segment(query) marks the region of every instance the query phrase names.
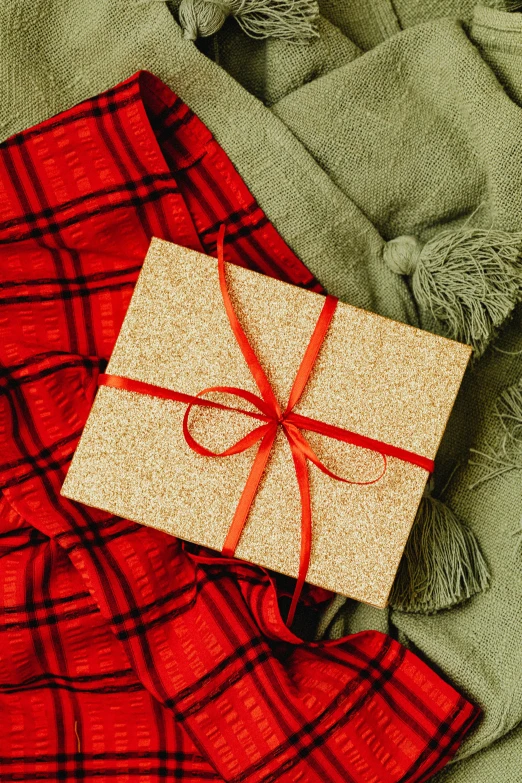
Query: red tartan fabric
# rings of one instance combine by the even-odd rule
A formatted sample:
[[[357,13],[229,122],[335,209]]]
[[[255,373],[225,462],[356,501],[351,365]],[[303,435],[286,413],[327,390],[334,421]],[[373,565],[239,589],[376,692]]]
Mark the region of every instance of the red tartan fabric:
[[[150,74],[140,73],[109,91],[5,142],[0,148],[0,591],[0,781],[197,781],[391,783],[425,781],[451,757],[478,716],[478,710],[420,660],[388,636],[367,631],[334,643],[305,643],[283,626],[273,579],[261,569],[187,546],[167,535],[66,500],[58,493],[95,393],[96,378],[110,354],[152,234],[214,254],[217,226],[227,223],[227,259],[319,291],[318,284],[274,229],[209,131],[170,90]]]

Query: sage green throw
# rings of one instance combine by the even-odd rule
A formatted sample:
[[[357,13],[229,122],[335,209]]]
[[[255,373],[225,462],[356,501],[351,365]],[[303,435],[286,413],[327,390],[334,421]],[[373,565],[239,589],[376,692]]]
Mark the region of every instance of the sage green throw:
[[[4,138],[119,82],[140,68],[150,69],[171,86],[208,125],[282,235],[330,292],[349,302],[408,323],[429,327],[427,315],[418,310],[406,278],[391,272],[382,259],[384,241],[409,233],[424,242],[443,229],[466,226],[511,231],[522,230],[522,15],[478,7],[472,17],[471,2],[355,1],[324,0],[319,39],[297,44],[273,40],[251,41],[229,19],[216,37],[196,44],[185,40],[168,6],[156,0],[109,2],[105,0],[5,0],[0,6],[0,134]],[[433,615],[382,612],[353,602],[343,603],[323,625],[327,636],[372,627],[387,630],[436,665],[484,709],[484,719],[451,766],[438,775],[438,783],[520,783],[522,775],[522,554],[519,546],[522,511],[522,471],[515,469],[472,488],[483,473],[479,466],[468,464],[470,447],[482,451],[502,437],[495,407],[499,393],[522,377],[522,311],[520,307],[493,344],[468,372],[437,461],[437,493],[474,531],[491,570],[491,587],[459,606]],[[456,18],[438,18],[447,6]]]

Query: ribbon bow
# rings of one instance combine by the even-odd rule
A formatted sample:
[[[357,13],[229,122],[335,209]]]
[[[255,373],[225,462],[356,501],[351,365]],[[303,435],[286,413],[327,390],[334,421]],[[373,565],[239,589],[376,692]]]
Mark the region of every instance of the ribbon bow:
[[[205,457],[225,457],[240,453],[260,443],[222,549],[224,555],[233,556],[246,522],[280,426],[286,437],[292,454],[301,500],[301,541],[298,577],[286,623],[291,625],[309,566],[312,535],[312,523],[308,464],[308,460],[332,479],[350,484],[369,485],[380,481],[386,472],[388,455],[418,466],[431,473],[434,466],[432,460],[409,451],[297,413],[293,410],[303,393],[335,312],[338,300],[331,296],[327,296],[299,368],[284,412],[279,404],[268,379],[236,315],[228,292],[225,275],[224,246],[225,225],[221,225],[217,241],[219,282],[225,309],[234,335],[260,392],[260,396],[237,387],[215,386],[204,389],[196,395],[189,395],[115,375],[103,374],[99,376],[98,384],[185,403],[187,407],[183,419],[183,431],[186,442],[192,450]],[[303,434],[303,429],[379,453],[384,461],[380,475],[367,481],[354,481],[335,474],[319,459]],[[189,430],[189,415],[194,405],[236,412],[262,422],[239,441],[221,452],[213,452],[195,440]],[[256,408],[256,412],[205,399],[203,396],[213,392],[225,393],[244,399]]]

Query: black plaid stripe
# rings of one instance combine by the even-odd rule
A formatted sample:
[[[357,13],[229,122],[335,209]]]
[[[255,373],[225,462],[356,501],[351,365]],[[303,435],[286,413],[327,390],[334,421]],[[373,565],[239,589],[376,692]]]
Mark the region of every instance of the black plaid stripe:
[[[436,771],[441,768],[446,760],[452,757],[465,736],[478,718],[479,712],[475,710],[471,712],[458,731],[453,730],[452,725],[464,705],[463,699],[459,699],[453,711],[446,720],[442,722],[437,733],[437,743],[429,745],[413,764],[411,770],[400,779],[399,783],[408,783],[412,780],[429,780]],[[428,766],[423,766],[431,755],[432,759]]]
[[[120,138],[116,144],[113,129],[112,122],[117,117],[117,113],[112,113],[109,118],[105,115],[95,118],[97,127],[107,151],[117,168],[123,182],[132,179],[132,174],[128,169],[120,149]],[[134,208],[143,232],[145,242],[148,242],[153,235],[152,229],[145,205],[146,203],[154,204],[171,190],[165,188],[163,194],[158,190],[151,192],[147,201],[136,196],[129,200]],[[129,140],[118,117],[116,130],[124,134],[122,140],[128,150],[131,146]],[[106,120],[111,120],[111,125],[107,124]]]
[[[81,213],[75,220],[85,220],[97,214],[101,206],[99,202],[110,202],[104,206],[109,206],[115,209],[121,206],[133,206],[127,202],[129,193],[141,201],[146,200],[149,195],[156,192],[159,183],[164,182],[169,185],[165,192],[178,193],[177,184],[171,172],[156,172],[143,174],[140,178],[124,181],[112,186],[92,191],[89,193],[37,211],[29,211],[21,215],[2,222],[2,231],[7,231],[20,225],[27,231],[32,230],[38,231],[37,237],[53,234],[57,231],[72,225],[70,218],[59,216],[81,206]],[[5,239],[0,239],[1,244],[15,240],[20,241],[35,237],[31,234],[21,233]],[[116,195],[121,196],[121,202],[113,200],[108,198]]]
[[[84,599],[91,599],[91,594],[87,591],[83,591],[74,593],[68,596],[54,596],[50,598],[37,601],[33,601],[32,607],[33,611],[43,610],[70,603],[80,601]],[[26,607],[26,603],[0,607],[0,615],[20,614],[24,612]],[[31,532],[41,536],[40,532],[33,528]],[[42,536],[44,543],[50,539]]]
[[[139,96],[136,92],[134,83],[130,82],[110,89],[101,95],[77,106],[70,110],[60,115],[58,119],[47,121],[36,127],[17,134],[0,143],[0,151],[8,150],[12,147],[20,147],[25,145],[33,139],[40,136],[44,132],[51,132],[57,129],[63,129],[82,120],[96,118],[115,113],[126,107],[135,104],[139,101]]]
[[[18,412],[17,408],[23,399],[25,407],[25,398],[22,394],[22,387],[35,384],[48,377],[56,377],[57,373],[73,369],[84,369],[88,372],[100,369],[105,365],[105,361],[88,357],[71,357],[58,351],[40,354],[31,361],[8,368],[0,368],[0,397],[3,395],[10,412],[11,425],[13,429],[14,441],[19,446],[18,451],[20,457],[0,465],[0,475],[6,476],[10,474],[12,478],[2,481],[2,487],[6,489],[41,475],[48,471],[60,471],[70,460],[78,439],[81,434],[81,429],[72,432],[48,445],[41,444],[39,450],[32,452],[23,445],[18,423]],[[33,372],[27,372],[32,363],[38,365],[42,360],[51,364]],[[67,454],[61,454],[63,448],[67,448]],[[29,464],[32,470],[24,470]]]
[[[228,573],[222,569],[217,572],[207,574],[203,573],[199,574],[194,584],[191,583],[170,592],[155,601],[153,605],[138,606],[123,615],[112,616],[111,623],[116,629],[115,634],[120,640],[125,641],[140,635],[144,635],[157,625],[166,623],[182,616],[194,608],[205,588],[211,585],[225,581],[230,578]],[[151,611],[156,612],[158,606],[180,598],[190,593],[191,594],[187,601],[168,610],[164,614],[160,614],[149,620],[143,619],[143,615]],[[245,581],[258,585],[260,580],[253,576],[245,577]],[[117,627],[121,625],[128,626],[123,629]]]
[[[433,735],[417,722],[409,712],[402,706],[397,698],[393,695],[392,688],[397,691],[405,699],[406,703],[414,707],[424,714],[437,730],[440,728],[440,720],[430,708],[425,700],[421,700],[414,691],[401,682],[399,678],[394,678],[392,687],[381,693],[381,697],[384,698],[399,718],[411,728],[422,739],[426,742],[431,742]],[[362,652],[359,651],[357,654],[361,662],[365,665],[370,665],[371,659]],[[329,650],[325,650],[323,656],[326,660],[330,660],[338,662],[339,658],[332,654]],[[347,645],[351,644],[347,641]],[[380,673],[384,674],[384,670]]]
[[[161,780],[193,780],[197,781],[220,780],[219,775],[210,769],[195,769],[190,757],[180,769],[179,759],[167,760],[163,763],[157,762],[143,763],[133,766],[127,763],[124,767],[121,763],[109,766],[106,759],[103,766],[91,762],[97,760],[94,755],[87,769],[83,753],[71,754],[57,754],[57,761],[52,763],[52,769],[28,774],[17,772],[4,772],[0,769],[2,776],[2,781],[22,781],[30,783],[42,780],[59,781],[112,778],[121,778],[125,776],[142,780],[145,775]]]
[[[52,672],[47,672],[32,676],[14,686],[5,683],[0,684],[0,692],[5,693],[12,691],[22,690],[37,685],[49,683],[53,684],[70,684],[78,687],[83,685],[88,686],[92,684],[96,685],[105,681],[110,680],[129,679],[134,681],[130,684],[134,686],[137,685],[139,689],[144,690],[142,684],[138,682],[132,669],[128,668],[104,673],[100,672],[95,674],[83,675],[67,675],[62,673]],[[85,692],[89,692],[86,687]]]
[[[65,752],[66,742],[64,723],[64,710],[61,696],[56,690],[51,690],[51,697],[54,713],[50,718],[54,720],[57,728],[56,745],[59,754]],[[32,608],[34,601],[35,586],[33,566],[39,553],[39,549],[35,549],[31,556],[26,572],[25,595],[26,611],[29,620],[36,620],[36,614]],[[31,640],[34,654],[39,668],[44,671],[51,667],[39,624],[35,624],[31,633]],[[58,763],[56,769],[58,776],[64,767]]]
[[[151,751],[134,751],[130,750],[123,752],[114,752],[82,753],[86,761],[120,761],[145,760],[149,759],[153,761],[160,760],[176,761],[188,763],[200,764],[205,762],[204,758],[192,753],[186,753],[182,751],[170,751],[163,749],[166,745],[162,743],[162,749]],[[23,760],[26,763],[37,763],[43,761],[50,763],[73,761],[77,753],[63,753],[45,754],[43,753],[35,756],[13,757],[0,756],[0,764],[9,765],[13,765]]]
[[[30,156],[26,145],[21,145],[18,149],[28,178],[31,182],[33,191],[41,209],[49,209],[50,207],[33,162]],[[68,326],[69,350],[73,353],[79,353],[78,333],[74,311],[69,297],[63,296],[63,304],[65,320]],[[48,247],[54,265],[56,276],[64,278],[66,275],[65,259],[58,247]],[[31,211],[31,204],[27,192],[23,187],[21,178],[17,178],[17,191],[25,213]],[[16,179],[16,168],[11,165],[11,176]]]
[[[92,615],[96,615],[100,612],[96,605],[86,606],[72,610],[63,610],[59,613],[52,610],[52,605],[47,607],[47,612],[44,613],[35,611],[31,611],[31,616],[27,619],[16,621],[6,621],[0,625],[0,633],[7,633],[14,629],[32,629],[55,625],[61,622],[67,622]]]
[[[116,209],[132,209],[143,216],[145,204],[153,204],[167,196],[178,193],[174,186],[165,186],[161,188],[151,188],[140,196],[141,189],[134,195],[123,198],[115,205],[108,203],[93,207],[91,211],[85,211],[80,215],[70,216],[59,221],[55,220],[46,224],[44,228],[36,227],[15,236],[17,241],[32,239],[43,239],[52,236],[65,229],[104,215],[112,215]],[[144,227],[144,233],[149,240],[153,233],[147,225],[146,218],[143,217]],[[0,244],[14,241],[10,237],[4,240],[0,240]]]

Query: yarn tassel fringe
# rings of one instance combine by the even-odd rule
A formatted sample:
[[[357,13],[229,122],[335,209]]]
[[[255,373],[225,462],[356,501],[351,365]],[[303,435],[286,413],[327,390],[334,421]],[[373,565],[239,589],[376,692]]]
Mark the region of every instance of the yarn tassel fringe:
[[[500,425],[500,442],[488,443],[483,450],[471,449],[472,457],[469,464],[478,467],[481,475],[470,487],[472,489],[485,482],[516,470],[522,470],[522,378],[518,383],[503,391],[497,401],[495,415]]]
[[[430,614],[453,606],[486,589],[489,584],[490,574],[476,538],[470,528],[461,521],[446,504],[426,494],[422,500],[391,593],[389,603],[392,608],[404,612]]]
[[[391,270],[398,274],[410,276],[411,289],[418,306],[431,314],[441,334],[472,346],[476,357],[482,355],[502,324],[506,321],[522,297],[522,233],[465,228],[457,231],[446,230],[441,232],[422,246],[414,236],[401,236],[386,243],[383,250],[383,259]]]
[[[255,39],[261,39],[272,37],[288,41],[303,40],[318,37],[317,22],[319,11],[317,0],[181,0],[178,12],[180,24],[183,29],[185,38],[191,40],[212,35],[219,30],[228,16],[233,16],[246,34]]]

